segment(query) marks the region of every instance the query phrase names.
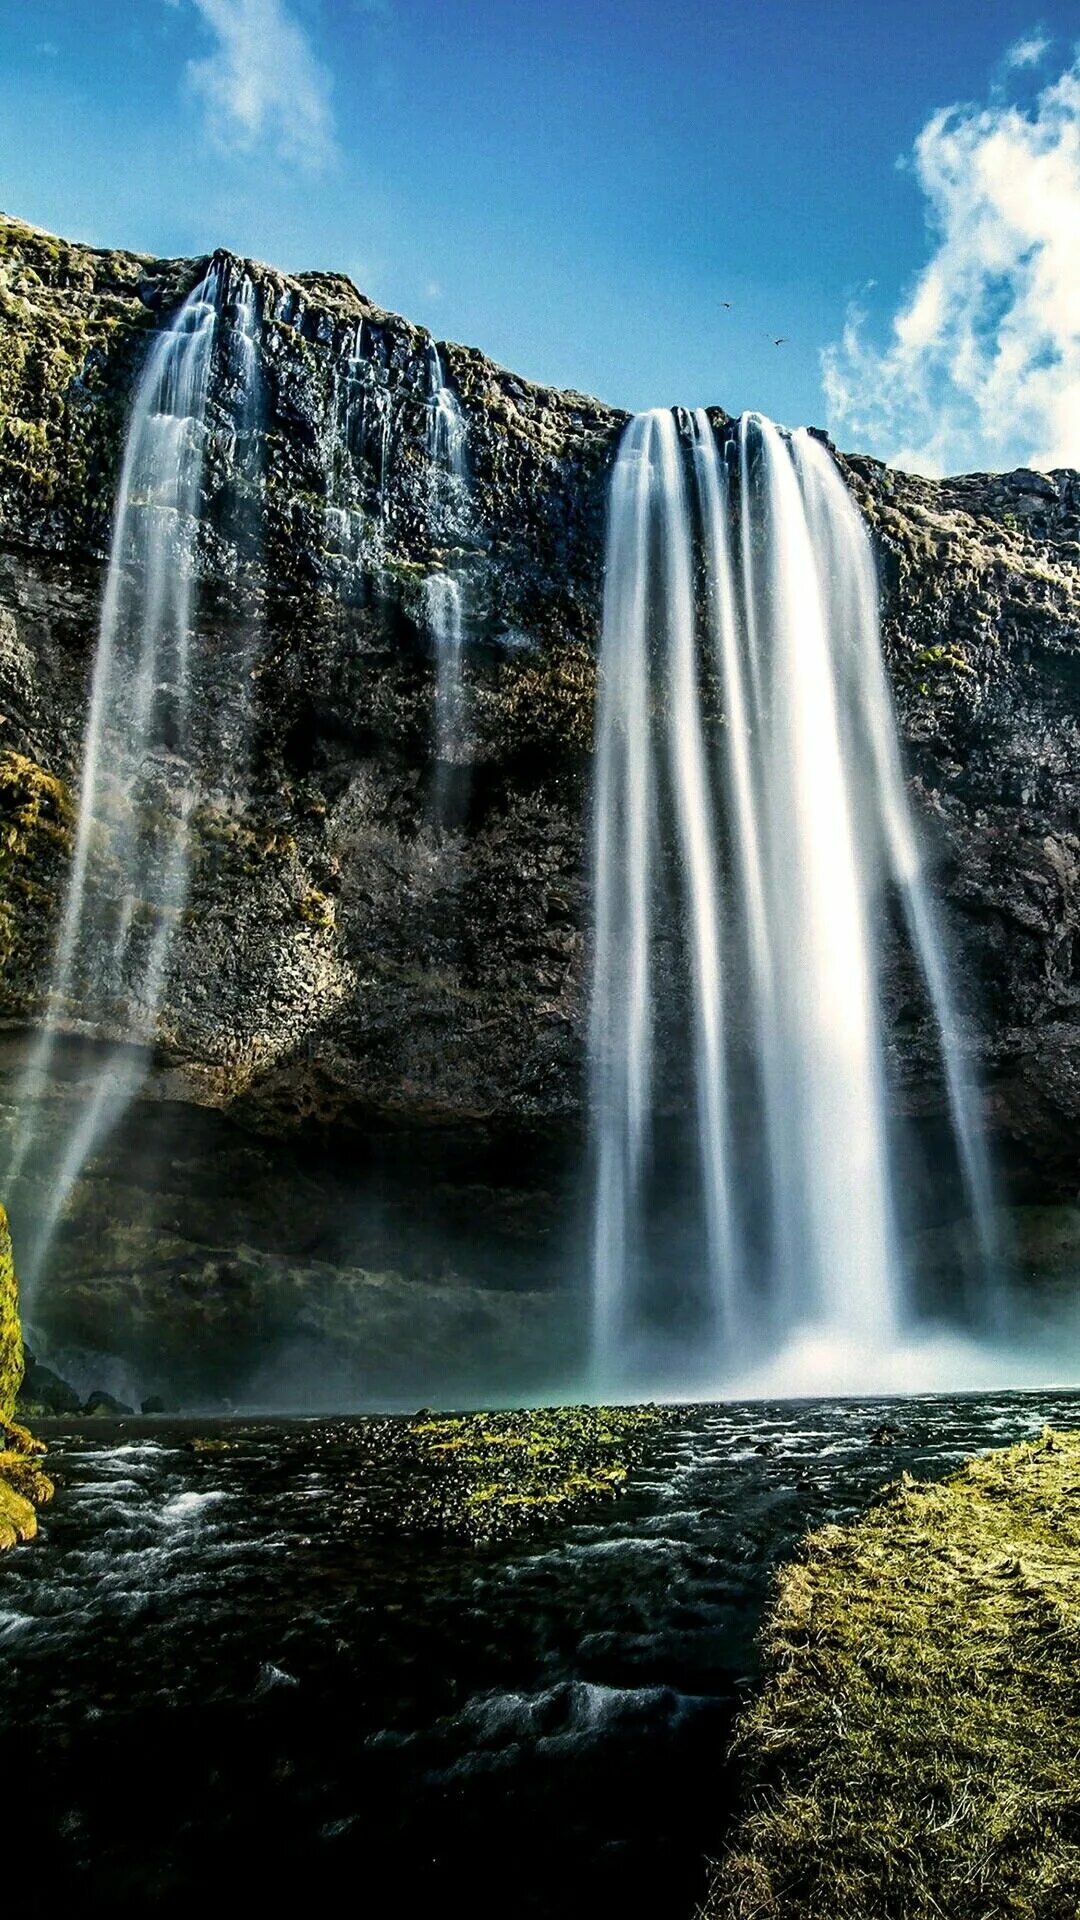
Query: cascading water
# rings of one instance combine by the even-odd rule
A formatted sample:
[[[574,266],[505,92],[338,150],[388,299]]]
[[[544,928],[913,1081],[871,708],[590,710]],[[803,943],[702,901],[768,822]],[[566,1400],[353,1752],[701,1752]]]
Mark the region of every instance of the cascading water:
[[[61,1031],[73,1003],[88,1008],[95,1029],[117,1036],[109,1051],[96,1059],[86,1103],[48,1170],[48,1198],[23,1257],[23,1277],[30,1288],[39,1274],[60,1217],[87,1156],[118,1120],[146,1073],[146,1050],[154,1041],[172,941],[187,898],[190,860],[189,821],[196,794],[193,761],[199,717],[193,710],[192,633],[210,378],[223,314],[229,314],[221,383],[232,395],[231,439],[251,431],[256,372],[258,319],[254,286],[228,260],[217,260],[156,339],[137,387],[126,439],[90,694],[73,855],[50,983],[49,1008],[20,1090],[19,1127],[9,1179],[17,1178],[38,1145],[40,1112]]]
[[[436,344],[432,341],[429,346],[429,450],[432,458],[454,477],[464,481],[466,469],[466,445],[465,424],[456,394],[447,381],[441,355]]]
[[[462,584],[457,568],[450,565],[429,575],[425,583],[427,622],[435,660],[435,775],[433,807],[436,818],[446,821],[449,768],[461,760],[464,717],[463,678],[465,628]],[[466,427],[455,392],[448,384],[439,349],[433,341],[428,348],[428,452],[432,465],[432,488],[429,516],[433,538],[438,538],[449,507],[450,516],[460,518],[461,498],[467,487]],[[449,503],[440,498],[447,479],[449,483]]]
[[[682,1378],[715,1385],[770,1349],[807,1337],[863,1357],[896,1348],[913,1320],[912,1292],[901,1241],[880,1006],[878,919],[890,884],[900,897],[937,1026],[960,1171],[979,1249],[991,1254],[991,1186],[906,795],[881,652],[874,561],[863,523],[826,448],[804,431],[789,440],[758,414],[741,420],[735,486],[712,424],[703,410],[682,424],[670,411],[638,415],[626,429],[612,476],[606,561],[594,827],[595,942],[590,1051],[595,1122],[594,1353],[599,1386],[644,1385],[672,1343],[655,1304],[657,1138],[670,1136],[671,1102],[693,1086],[699,1251],[691,1278],[668,1276],[668,1300],[678,1296]],[[674,965],[688,982],[689,1021],[672,1021],[669,986]]]

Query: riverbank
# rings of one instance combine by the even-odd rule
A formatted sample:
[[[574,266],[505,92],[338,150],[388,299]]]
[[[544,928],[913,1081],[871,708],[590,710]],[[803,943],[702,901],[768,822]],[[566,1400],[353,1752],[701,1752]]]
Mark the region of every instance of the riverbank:
[[[746,1807],[711,1890],[707,1920],[999,1920],[1074,1920],[1080,1906],[1076,1781],[1080,1778],[1080,1434],[1046,1431],[1040,1439],[978,1457],[939,1485],[903,1478],[867,1516],[847,1527],[829,1526],[808,1537],[802,1556],[781,1571],[763,1631],[766,1683],[737,1725],[734,1753],[744,1772]]]

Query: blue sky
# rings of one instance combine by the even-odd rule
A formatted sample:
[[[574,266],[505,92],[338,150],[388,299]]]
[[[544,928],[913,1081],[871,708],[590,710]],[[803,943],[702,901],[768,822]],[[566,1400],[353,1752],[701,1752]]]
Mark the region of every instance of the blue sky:
[[[828,420],[840,438],[928,469],[1062,454],[1080,463],[1080,399],[1080,318],[1069,307],[1063,233],[1080,201],[1080,76],[1074,97],[1076,6],[1008,0],[712,0],[711,5],[618,0],[33,0],[0,0],[0,206],[70,237],[170,254],[202,252],[220,244],[288,266],[344,269],[375,299],[539,379],[582,388],[630,408],[663,403],[757,406],[787,422]],[[1024,230],[1048,165],[1065,196],[1047,233]],[[1016,329],[1027,327],[1028,385],[993,386],[1017,365]],[[1033,178],[1022,210],[1002,208],[1016,181],[1016,153]],[[1055,285],[1024,287],[1034,253]],[[1004,139],[1003,185],[984,178]],[[1007,355],[998,351],[1004,318],[1016,320]],[[998,235],[1017,228],[1003,265]],[[987,360],[972,370],[973,335]]]

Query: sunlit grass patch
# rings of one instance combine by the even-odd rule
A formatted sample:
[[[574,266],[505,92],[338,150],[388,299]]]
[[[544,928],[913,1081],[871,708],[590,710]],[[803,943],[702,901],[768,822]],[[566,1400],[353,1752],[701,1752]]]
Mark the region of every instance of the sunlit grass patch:
[[[923,1485],[906,1477],[857,1525],[827,1528],[809,1538],[802,1559],[782,1571],[764,1630],[766,1683],[737,1726],[735,1751],[746,1772],[747,1807],[714,1880],[708,1920],[922,1920],[1075,1920],[1080,1911],[1080,1435],[1048,1432],[1040,1440],[979,1457],[941,1485]]]

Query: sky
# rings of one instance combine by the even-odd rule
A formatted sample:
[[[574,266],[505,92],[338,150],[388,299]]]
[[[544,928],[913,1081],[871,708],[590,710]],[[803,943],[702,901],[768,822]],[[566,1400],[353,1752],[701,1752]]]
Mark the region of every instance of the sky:
[[[343,270],[374,300],[543,382],[578,388],[630,409],[669,404],[757,407],[786,423],[825,423],[839,441],[928,473],[1021,464],[1080,466],[1080,23],[1075,0],[696,0],[202,0],[0,0],[0,207],[70,238],[167,255],[204,253],[219,245],[287,267]]]

